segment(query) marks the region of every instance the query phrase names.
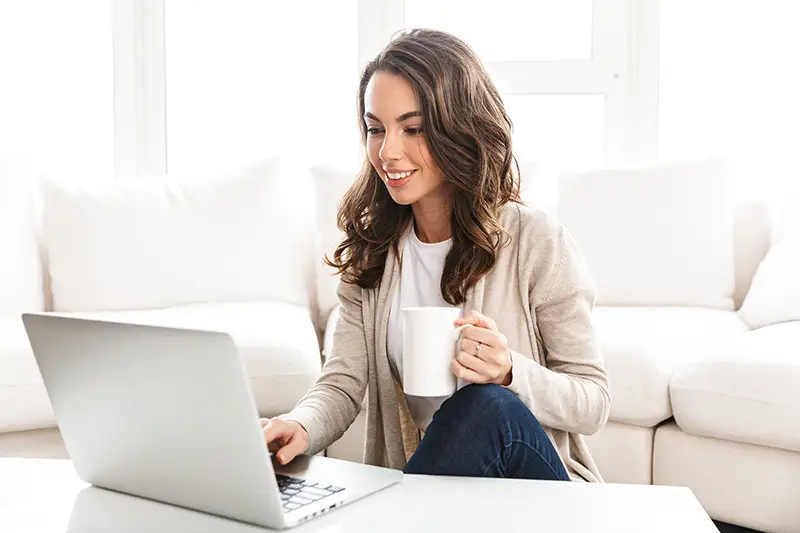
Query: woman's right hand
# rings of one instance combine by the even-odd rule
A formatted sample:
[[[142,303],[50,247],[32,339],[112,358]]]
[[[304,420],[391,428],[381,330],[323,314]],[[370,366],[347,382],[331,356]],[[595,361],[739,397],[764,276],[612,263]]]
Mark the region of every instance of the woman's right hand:
[[[280,464],[284,465],[288,463],[297,456],[305,452],[309,446],[309,435],[303,426],[297,422],[291,421],[286,421],[276,417],[274,418],[261,418],[260,422],[265,442],[270,452],[275,453]]]

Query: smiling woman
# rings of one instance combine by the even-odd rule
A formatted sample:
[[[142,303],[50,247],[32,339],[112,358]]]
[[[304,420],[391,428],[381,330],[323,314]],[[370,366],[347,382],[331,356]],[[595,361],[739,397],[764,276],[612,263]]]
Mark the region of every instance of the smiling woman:
[[[556,220],[523,205],[519,196],[519,173],[512,149],[512,126],[499,94],[473,50],[455,36],[435,30],[407,30],[390,42],[362,73],[358,96],[358,114],[366,159],[357,179],[342,199],[337,219],[345,237],[328,261],[342,276],[337,292],[341,306],[331,351],[318,381],[291,412],[264,424],[265,439],[283,463],[304,452],[317,453],[339,438],[358,415],[365,393],[369,390],[365,462],[421,474],[599,481],[601,477],[580,435],[593,433],[606,423],[610,408],[608,380],[592,324],[593,285],[572,238]],[[404,330],[402,309],[449,307],[462,334],[451,353],[443,352],[441,371],[452,373],[461,385],[449,397],[424,397],[403,391]]]

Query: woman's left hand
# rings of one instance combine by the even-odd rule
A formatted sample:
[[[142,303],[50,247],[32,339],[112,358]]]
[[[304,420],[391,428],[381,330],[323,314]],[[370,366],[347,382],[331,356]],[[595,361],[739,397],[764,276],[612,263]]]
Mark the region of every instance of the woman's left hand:
[[[512,374],[512,360],[506,337],[498,331],[496,324],[492,319],[474,311],[469,311],[466,315],[456,320],[455,326],[471,325],[463,329],[457,355],[451,362],[451,371],[459,378],[470,383],[483,384],[492,383],[505,386],[511,384]]]

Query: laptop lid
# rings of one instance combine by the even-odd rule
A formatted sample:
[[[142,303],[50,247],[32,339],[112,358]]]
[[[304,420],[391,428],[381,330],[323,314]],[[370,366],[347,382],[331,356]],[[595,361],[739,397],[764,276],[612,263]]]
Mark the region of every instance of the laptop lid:
[[[264,444],[246,374],[232,338],[226,333],[126,324],[42,314],[24,314],[23,320],[67,449],[79,476],[88,483],[143,497],[271,527],[283,527],[283,513],[270,457]]]

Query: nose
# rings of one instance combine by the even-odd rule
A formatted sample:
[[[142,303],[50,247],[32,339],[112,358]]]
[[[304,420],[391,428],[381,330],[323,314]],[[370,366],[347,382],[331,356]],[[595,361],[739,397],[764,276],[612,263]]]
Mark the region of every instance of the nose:
[[[386,131],[383,142],[379,152],[380,159],[385,162],[402,159],[403,154],[402,145],[402,140],[399,134],[394,132]]]

